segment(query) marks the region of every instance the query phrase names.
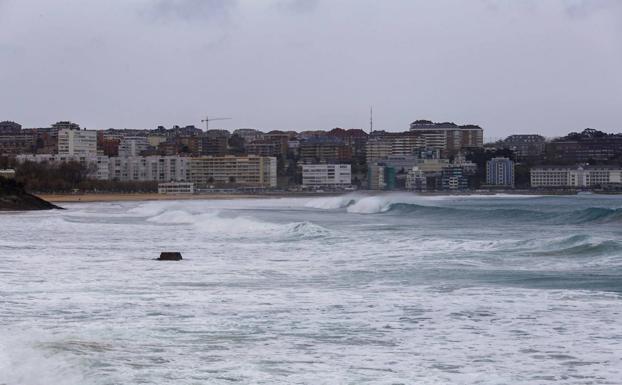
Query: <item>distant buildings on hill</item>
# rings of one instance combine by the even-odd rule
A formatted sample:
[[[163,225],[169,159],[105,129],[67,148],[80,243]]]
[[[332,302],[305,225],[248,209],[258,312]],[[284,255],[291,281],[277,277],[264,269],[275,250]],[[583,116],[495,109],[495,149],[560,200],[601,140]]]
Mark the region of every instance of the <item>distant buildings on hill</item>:
[[[360,129],[335,129],[299,132],[274,130],[266,132],[249,128],[242,128],[232,131],[213,129],[205,131],[193,126],[158,127],[152,130],[132,129],[87,130],[70,121],[61,121],[44,128],[23,128],[20,124],[9,121],[0,122],[0,157],[15,159],[18,163],[33,162],[52,165],[72,161],[82,163],[91,179],[114,181],[142,181],[192,183],[197,190],[215,188],[266,188],[343,189],[355,187],[374,190],[461,191],[481,189],[544,188],[622,188],[618,171],[622,162],[622,135],[605,133],[591,129],[550,140],[536,134],[516,134],[494,143],[483,143],[483,129],[476,125],[459,125],[450,122],[438,123],[427,120],[416,120],[403,132],[375,131],[368,133]],[[189,190],[186,184],[179,184],[169,188]]]

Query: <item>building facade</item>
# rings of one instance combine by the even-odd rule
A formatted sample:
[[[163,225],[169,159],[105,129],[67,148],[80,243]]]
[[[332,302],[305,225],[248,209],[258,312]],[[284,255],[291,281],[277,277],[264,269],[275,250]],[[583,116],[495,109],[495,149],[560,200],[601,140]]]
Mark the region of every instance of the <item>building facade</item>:
[[[194,194],[194,184],[190,182],[167,182],[163,183],[158,183],[158,194]]]
[[[622,169],[617,166],[541,166],[532,168],[530,177],[532,188],[573,188],[600,187],[612,185],[618,185],[622,183]]]
[[[546,140],[543,136],[535,134],[518,134],[509,136],[501,143],[502,147],[511,150],[514,154],[515,158],[519,160],[524,160],[537,159],[543,156],[545,150]]]
[[[62,129],[58,131],[58,155],[83,156],[97,156],[97,132],[92,130],[91,131],[70,129]]]
[[[514,187],[515,181],[514,162],[508,158],[500,157],[496,157],[486,162],[486,185],[499,186]]]
[[[100,180],[110,180],[110,158],[106,156],[89,155],[85,156],[73,155],[51,154],[21,154],[16,156],[16,160],[19,162],[29,162],[54,164],[70,162],[79,162],[86,168],[89,178]]]
[[[187,181],[188,177],[189,158],[175,155],[173,156],[161,156],[111,157],[109,160],[109,177],[111,180],[124,181],[151,181],[166,182],[177,181],[175,182]]]
[[[351,164],[304,164],[302,167],[302,182],[303,186],[312,187],[343,187],[351,185]]]
[[[440,149],[446,155],[451,155],[463,149],[472,148],[481,148],[483,145],[483,129],[476,125],[467,125],[459,126],[452,122],[436,123],[425,120],[418,120],[410,124],[410,131],[419,134],[425,139],[426,147]]]
[[[394,190],[396,186],[396,172],[395,168],[380,163],[368,166],[368,174],[367,178],[369,190]]]
[[[245,156],[229,156],[219,157],[206,156],[200,157],[190,158],[189,173],[189,179],[199,188],[203,188],[217,184],[232,184],[250,187],[273,188],[277,186],[277,160],[273,157]]]
[[[441,174],[441,189],[448,191],[465,191],[468,187],[468,178],[464,175],[463,168],[459,166],[447,166],[442,169]]]

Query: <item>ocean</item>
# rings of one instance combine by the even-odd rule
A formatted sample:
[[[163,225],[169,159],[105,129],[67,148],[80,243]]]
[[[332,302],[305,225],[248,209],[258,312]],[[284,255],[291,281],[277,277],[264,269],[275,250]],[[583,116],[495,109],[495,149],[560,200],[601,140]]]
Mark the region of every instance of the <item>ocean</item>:
[[[338,197],[66,204],[67,210],[0,214],[0,381],[1,385],[139,384],[622,384],[622,197],[599,195],[565,196],[419,196],[411,194],[360,195],[352,194]],[[155,261],[161,251],[181,251],[185,260],[178,262]]]

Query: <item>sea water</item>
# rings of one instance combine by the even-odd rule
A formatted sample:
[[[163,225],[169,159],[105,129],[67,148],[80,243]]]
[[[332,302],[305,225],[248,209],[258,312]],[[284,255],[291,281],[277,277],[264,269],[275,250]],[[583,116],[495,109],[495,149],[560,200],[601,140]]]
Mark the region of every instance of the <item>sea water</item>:
[[[66,204],[67,210],[0,214],[0,385],[74,384],[621,384],[622,376],[622,198],[611,196],[480,196],[424,197],[408,194],[369,196],[352,194],[338,197],[237,200],[215,200]],[[180,251],[185,259],[180,262],[155,262],[161,251]]]

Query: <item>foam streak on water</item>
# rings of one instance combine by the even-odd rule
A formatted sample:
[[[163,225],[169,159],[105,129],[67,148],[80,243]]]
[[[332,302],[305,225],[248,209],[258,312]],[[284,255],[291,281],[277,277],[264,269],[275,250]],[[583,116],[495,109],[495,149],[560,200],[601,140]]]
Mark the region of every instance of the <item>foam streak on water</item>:
[[[357,194],[329,198],[72,204],[66,211],[1,214],[0,224],[0,385],[157,383],[162,384],[415,384],[523,384],[546,383],[573,384],[614,384],[622,377],[622,199],[611,196],[551,197],[542,196],[426,197],[404,194],[369,196]],[[183,262],[165,263],[152,260],[163,250],[182,251]]]

